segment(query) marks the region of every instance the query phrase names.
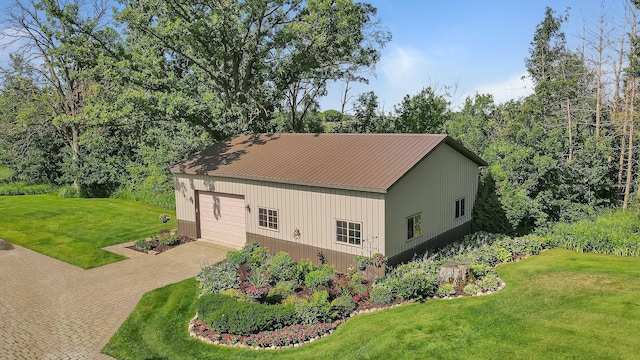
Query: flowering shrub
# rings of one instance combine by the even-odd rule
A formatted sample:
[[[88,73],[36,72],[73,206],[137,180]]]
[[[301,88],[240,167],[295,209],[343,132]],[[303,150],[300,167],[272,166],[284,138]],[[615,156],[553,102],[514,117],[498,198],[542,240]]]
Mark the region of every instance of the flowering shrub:
[[[377,267],[379,268],[383,266],[384,265],[386,265],[388,258],[383,255],[379,253],[374,253],[372,256],[372,264]]]
[[[251,335],[245,340],[246,345],[263,347],[280,346],[285,346],[303,342],[321,335],[328,333],[331,328],[331,324],[325,323],[317,323],[319,324],[305,325],[296,325],[288,326],[278,330],[262,332],[262,333]]]

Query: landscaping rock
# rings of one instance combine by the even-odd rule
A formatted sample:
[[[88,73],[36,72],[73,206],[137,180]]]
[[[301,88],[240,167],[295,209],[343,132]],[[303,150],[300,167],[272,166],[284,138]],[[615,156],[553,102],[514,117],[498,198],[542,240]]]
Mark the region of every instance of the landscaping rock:
[[[0,250],[10,250],[14,249],[14,246],[10,243],[2,239],[0,239]]]

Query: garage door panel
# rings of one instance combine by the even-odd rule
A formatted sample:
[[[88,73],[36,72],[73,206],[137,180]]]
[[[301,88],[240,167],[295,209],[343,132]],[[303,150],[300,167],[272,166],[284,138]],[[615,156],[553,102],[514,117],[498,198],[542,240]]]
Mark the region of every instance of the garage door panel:
[[[238,196],[205,192],[200,192],[198,196],[199,203],[200,225],[200,230],[201,238],[236,247],[242,247],[246,241],[244,197]]]

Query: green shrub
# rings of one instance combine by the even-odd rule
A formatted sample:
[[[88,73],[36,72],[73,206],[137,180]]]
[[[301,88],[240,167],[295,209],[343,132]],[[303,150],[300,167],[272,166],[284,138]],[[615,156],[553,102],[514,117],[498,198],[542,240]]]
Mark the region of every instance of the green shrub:
[[[473,295],[477,294],[481,292],[481,288],[478,285],[474,284],[468,284],[463,288],[463,292],[467,295]]]
[[[308,259],[301,259],[296,265],[296,272],[297,276],[300,281],[304,281],[307,274],[314,270],[314,267],[312,261]]]
[[[403,264],[392,270],[390,274],[379,283],[386,285],[402,299],[417,299],[432,296],[435,292],[438,286],[437,273],[437,269],[431,264],[420,262],[412,262]]]
[[[268,291],[266,302],[272,304],[280,303],[290,295],[294,294],[294,290],[292,288],[292,282],[283,281],[279,283]]]
[[[0,183],[0,196],[30,195],[45,194],[53,193],[54,189],[53,185],[47,184],[30,184],[26,182],[20,181],[4,184]]]
[[[78,198],[82,197],[81,191],[78,187],[72,186],[68,185],[70,186],[65,186],[60,189],[57,195],[61,198]]]
[[[394,299],[392,291],[387,286],[381,285],[373,288],[370,293],[369,298],[371,302],[378,304],[388,304],[393,303]]]
[[[178,241],[177,236],[171,234],[169,230],[167,229],[161,229],[156,236],[156,239],[161,245],[170,246],[176,245]]]
[[[507,263],[513,260],[512,254],[510,251],[503,247],[499,247],[495,248],[496,257],[497,261],[503,263]]]
[[[226,258],[229,263],[233,264],[236,268],[243,264],[245,264],[249,258],[251,254],[250,253],[234,250],[229,250],[226,254]]]
[[[301,324],[315,324],[330,321],[333,314],[331,304],[328,300],[328,292],[325,290],[321,290],[314,293],[313,301],[301,301],[295,303],[295,311],[296,317]]]
[[[362,284],[364,283],[366,279],[365,276],[359,273],[355,273],[351,275],[350,274],[350,278],[349,282],[351,285],[352,286],[355,284]]]
[[[500,285],[500,281],[497,275],[493,274],[489,274],[480,280],[480,287],[485,291],[496,291]]]
[[[330,277],[327,273],[322,270],[315,270],[307,274],[305,278],[305,285],[311,289],[315,291],[319,286],[323,286],[327,287],[330,286]]]
[[[220,294],[228,296],[233,298],[238,301],[243,301],[247,302],[250,301],[250,297],[241,291],[237,289],[228,289],[219,292]]]
[[[240,283],[234,265],[226,262],[216,265],[204,266],[196,277],[196,279],[200,284],[200,293],[201,295],[209,293],[216,292],[239,287]]]
[[[485,276],[493,271],[493,269],[491,266],[484,264],[472,264],[470,267],[471,274],[476,278],[479,279]]]
[[[140,239],[135,242],[135,247],[139,250],[146,251],[144,252],[151,250],[152,246],[152,244],[144,239]]]
[[[258,269],[264,264],[268,257],[268,252],[267,248],[263,247],[264,246],[258,244],[257,246],[252,246],[250,251],[250,255],[245,264],[252,269]]]
[[[640,235],[638,231],[638,208],[635,207],[627,211],[615,211],[602,213],[594,222],[585,220],[570,224],[557,224],[547,233],[549,245],[579,252],[587,252],[612,255],[640,257]]]
[[[265,305],[248,302],[239,302],[231,297],[215,293],[211,293],[202,296],[198,301],[198,315],[205,322],[211,326],[211,328],[221,333],[230,333],[238,335],[249,335],[264,331],[279,329],[294,323],[296,319],[296,312],[293,307],[284,305]]]
[[[356,309],[357,305],[351,296],[340,296],[331,302],[331,306],[335,309],[337,309],[340,313],[344,315],[348,315]]]
[[[366,285],[365,285],[361,282],[349,282],[349,287],[354,295],[363,296],[367,293],[368,289]]]
[[[453,284],[447,283],[439,286],[437,291],[438,295],[444,297],[453,295],[457,292],[456,291],[454,287]]]
[[[284,252],[280,252],[267,260],[266,264],[266,268],[272,282],[286,281],[293,280],[297,278],[296,264],[294,262],[291,258],[288,253]]]

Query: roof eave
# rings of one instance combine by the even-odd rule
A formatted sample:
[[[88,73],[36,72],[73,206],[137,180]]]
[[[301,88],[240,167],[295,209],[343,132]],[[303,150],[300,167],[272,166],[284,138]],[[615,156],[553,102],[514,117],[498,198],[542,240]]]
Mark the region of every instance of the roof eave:
[[[356,186],[348,184],[336,184],[317,182],[313,182],[301,181],[283,178],[275,178],[255,176],[249,176],[226,173],[210,173],[206,172],[200,173],[196,173],[181,171],[171,171],[175,175],[197,175],[214,177],[265,182],[270,182],[274,183],[296,185],[320,188],[347,190],[372,193],[386,193],[388,189]]]

